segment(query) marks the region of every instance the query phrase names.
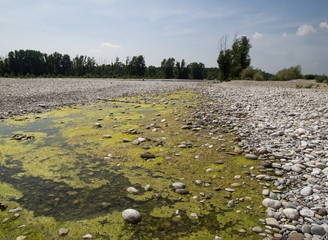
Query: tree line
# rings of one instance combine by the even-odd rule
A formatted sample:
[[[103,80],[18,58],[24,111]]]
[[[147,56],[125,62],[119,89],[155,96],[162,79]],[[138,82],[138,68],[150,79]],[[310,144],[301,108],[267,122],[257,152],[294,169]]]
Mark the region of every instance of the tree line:
[[[260,69],[250,66],[251,60],[249,55],[249,51],[252,47],[249,40],[246,36],[236,37],[233,43],[231,48],[227,49],[227,36],[223,36],[220,41],[220,50],[219,55],[217,60],[219,68],[219,72],[218,79],[221,81],[238,80],[236,79],[261,81],[265,80],[280,81],[285,81],[295,79],[314,79],[318,82],[324,82],[328,83],[328,79],[326,75],[316,75],[314,74],[302,75],[302,70],[300,65],[290,67],[279,70],[276,74],[273,74],[265,72]]]
[[[68,54],[61,54],[57,52],[48,55],[48,54],[33,50],[16,50],[8,53],[8,56],[0,58],[0,77],[7,77],[74,77],[117,78],[139,78],[192,79],[216,79],[218,74],[218,68],[206,68],[204,64],[200,62],[194,62],[187,65],[184,59],[180,62],[173,58],[163,59],[160,67],[150,66],[146,67],[145,59],[143,55],[128,57],[124,63],[117,57],[114,62],[107,64],[99,64],[91,57],[78,55],[72,59]]]

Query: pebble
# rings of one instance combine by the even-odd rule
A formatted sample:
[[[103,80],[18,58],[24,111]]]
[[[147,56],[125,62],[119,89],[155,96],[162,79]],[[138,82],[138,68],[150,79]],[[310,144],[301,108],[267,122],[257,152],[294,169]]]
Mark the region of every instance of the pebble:
[[[122,212],[122,216],[125,221],[129,223],[137,223],[141,221],[141,215],[137,210],[131,209],[127,209]]]
[[[84,239],[92,239],[94,237],[90,234],[87,234],[82,237]]]
[[[70,230],[68,229],[62,228],[58,230],[58,235],[60,236],[64,236],[68,234]]]

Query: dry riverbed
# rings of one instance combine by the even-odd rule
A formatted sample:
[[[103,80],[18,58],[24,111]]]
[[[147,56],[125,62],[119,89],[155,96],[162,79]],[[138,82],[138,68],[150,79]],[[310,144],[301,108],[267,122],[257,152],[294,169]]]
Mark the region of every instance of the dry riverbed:
[[[307,239],[320,239],[327,229],[327,181],[328,111],[327,92],[325,85],[299,80],[286,83],[237,81],[220,84],[191,82],[127,81],[100,79],[0,79],[1,86],[0,101],[0,116],[5,119],[0,122],[1,137],[0,158],[0,201],[8,205],[7,209],[0,214],[3,238],[36,239],[70,239],[94,238],[99,239],[197,239],[278,239],[301,235]],[[121,215],[126,208],[132,208],[140,212],[141,218],[136,224],[125,222]]]

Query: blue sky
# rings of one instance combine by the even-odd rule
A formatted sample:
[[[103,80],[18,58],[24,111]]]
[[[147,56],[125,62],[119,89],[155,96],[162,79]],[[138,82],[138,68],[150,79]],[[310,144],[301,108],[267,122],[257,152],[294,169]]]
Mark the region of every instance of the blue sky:
[[[301,64],[304,73],[328,74],[328,0],[229,0],[224,1],[214,0],[111,0],[0,0],[0,23],[1,29],[0,46],[0,56],[5,57],[11,50],[28,49],[38,50],[49,54],[54,52],[67,53],[73,57],[77,55],[85,55],[93,57],[100,63],[111,63],[118,56],[123,63],[127,56],[144,55],[147,66],[152,65],[159,66],[164,58],[174,57],[178,61],[185,59],[187,63],[194,62],[202,62],[208,67],[216,67],[219,50],[219,41],[221,37],[227,35],[229,48],[235,36],[246,35],[250,40],[252,47],[250,54],[252,60],[251,65],[271,73],[275,73],[280,69]]]

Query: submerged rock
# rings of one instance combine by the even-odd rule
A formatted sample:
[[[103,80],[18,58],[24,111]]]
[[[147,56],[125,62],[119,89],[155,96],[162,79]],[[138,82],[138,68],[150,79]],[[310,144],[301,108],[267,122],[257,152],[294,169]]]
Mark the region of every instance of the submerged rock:
[[[150,152],[143,152],[145,153],[141,153],[140,156],[140,157],[144,159],[149,159],[157,157],[152,153]]]

